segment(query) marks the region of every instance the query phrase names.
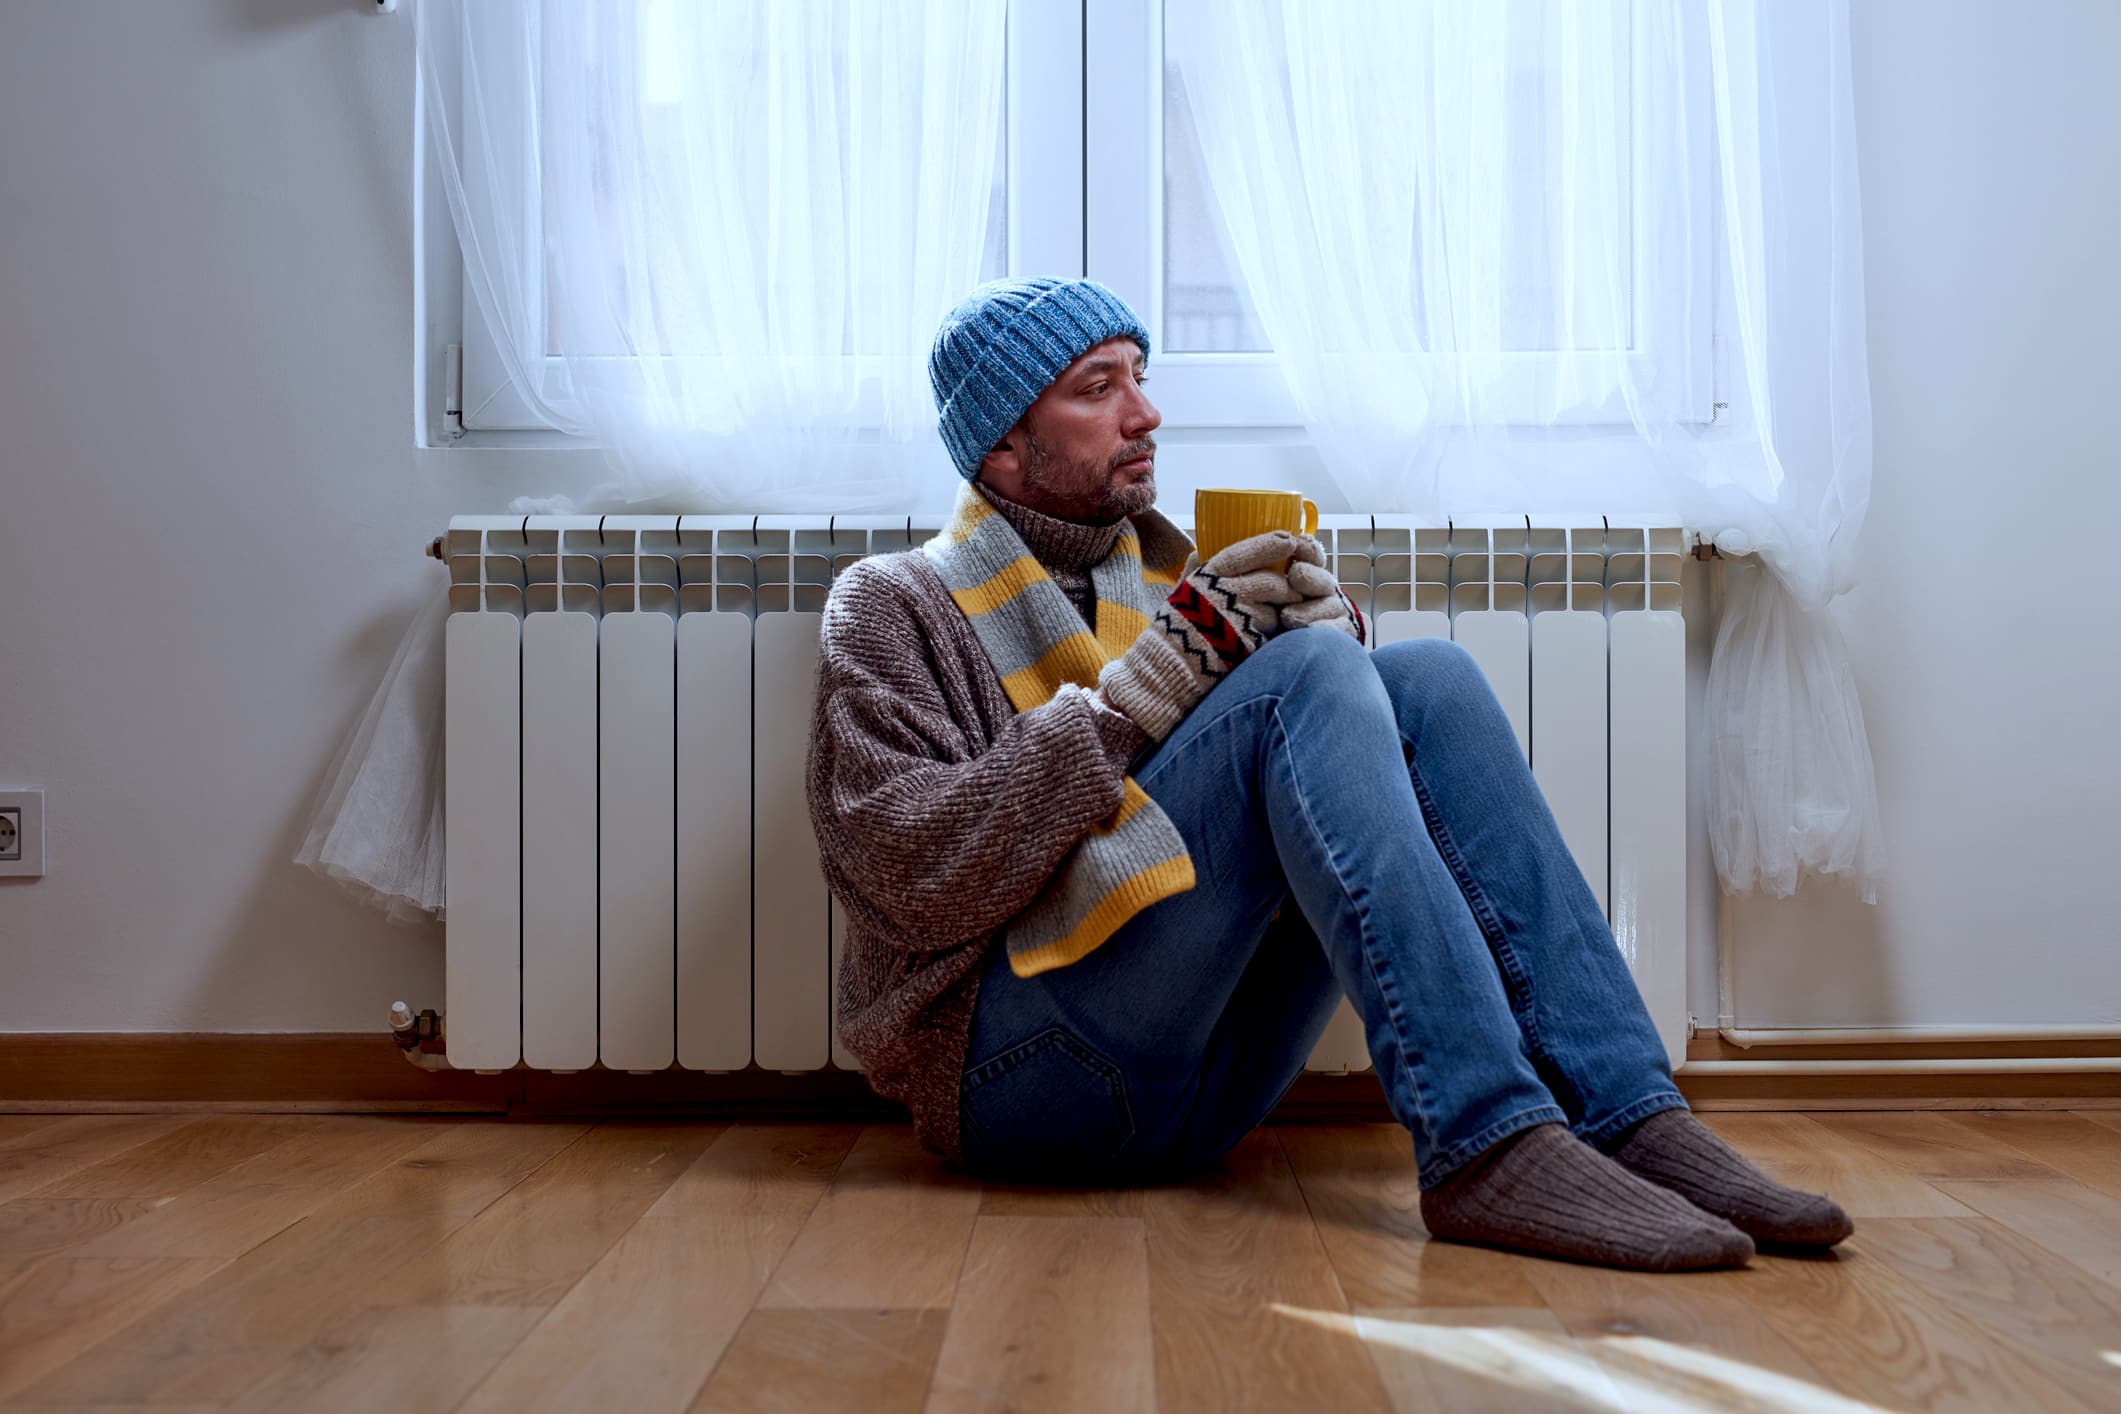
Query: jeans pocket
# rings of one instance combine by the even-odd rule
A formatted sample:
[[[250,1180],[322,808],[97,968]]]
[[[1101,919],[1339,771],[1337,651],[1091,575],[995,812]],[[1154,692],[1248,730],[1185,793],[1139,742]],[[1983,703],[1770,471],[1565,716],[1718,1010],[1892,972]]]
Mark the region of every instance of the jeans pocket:
[[[1021,1172],[1029,1177],[1078,1175],[1109,1162],[1137,1133],[1121,1068],[1064,1026],[1055,1025],[965,1071],[961,1084],[961,1136],[967,1164],[1002,1172]]]

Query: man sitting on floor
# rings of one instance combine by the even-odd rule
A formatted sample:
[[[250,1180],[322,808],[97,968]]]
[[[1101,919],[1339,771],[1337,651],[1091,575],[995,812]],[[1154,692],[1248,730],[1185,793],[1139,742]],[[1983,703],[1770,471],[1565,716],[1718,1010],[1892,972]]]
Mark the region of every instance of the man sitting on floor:
[[[837,580],[825,614],[807,788],[824,869],[849,921],[837,1003],[841,1034],[880,1093],[906,1102],[924,1143],[977,1171],[1029,1180],[1126,1182],[1208,1165],[1264,1119],[1297,1077],[1342,997],[1352,998],[1391,1111],[1412,1135],[1424,1220],[1435,1237],[1658,1271],[1744,1264],[1757,1240],[1827,1247],[1851,1231],[1836,1204],[1774,1184],[1702,1126],[1684,1105],[1638,991],[1480,670],[1455,643],[1423,639],[1365,651],[1363,622],[1337,588],[1314,538],[1277,531],[1238,542],[1201,563],[1180,531],[1154,509],[1157,412],[1144,392],[1149,334],[1121,299],[1089,280],[1025,279],[982,286],[944,320],[929,361],[944,439],[964,480],[948,527],[917,551],[864,559]]]

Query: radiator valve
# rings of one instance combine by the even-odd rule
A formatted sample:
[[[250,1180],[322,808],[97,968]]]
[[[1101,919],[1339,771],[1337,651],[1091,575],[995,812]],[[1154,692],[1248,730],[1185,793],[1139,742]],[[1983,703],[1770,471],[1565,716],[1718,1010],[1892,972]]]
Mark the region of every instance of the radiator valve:
[[[393,1003],[390,1012],[390,1026],[393,1038],[400,1049],[410,1051],[425,1043],[438,1042],[443,1038],[441,1016],[432,1009],[423,1009],[416,1016],[402,1000]]]

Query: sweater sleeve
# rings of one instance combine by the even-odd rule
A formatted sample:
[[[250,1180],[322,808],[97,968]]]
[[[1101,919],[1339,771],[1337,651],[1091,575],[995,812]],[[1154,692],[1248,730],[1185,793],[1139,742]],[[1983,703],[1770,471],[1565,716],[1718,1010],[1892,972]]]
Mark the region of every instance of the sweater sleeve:
[[[911,586],[865,562],[841,578],[826,610],[807,776],[809,805],[820,848],[830,872],[915,948],[944,948],[998,928],[1030,903],[1073,847],[1121,804],[1124,766],[1147,738],[1126,718],[1068,684],[1049,702],[1009,719],[982,752],[961,726]]]

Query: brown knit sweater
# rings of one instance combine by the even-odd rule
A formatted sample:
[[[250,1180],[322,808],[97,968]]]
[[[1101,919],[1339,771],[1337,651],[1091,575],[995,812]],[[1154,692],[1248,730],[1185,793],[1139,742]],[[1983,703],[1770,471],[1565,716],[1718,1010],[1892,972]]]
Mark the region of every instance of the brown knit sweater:
[[[1134,723],[1079,687],[1065,684],[1049,703],[1020,714],[1011,706],[970,625],[918,551],[862,560],[837,579],[826,606],[807,774],[809,806],[825,875],[846,914],[847,930],[836,1001],[840,1035],[877,1093],[908,1105],[922,1143],[947,1156],[959,1157],[959,1090],[982,963],[1011,918],[1032,902],[1071,849],[1120,804],[1125,766],[1148,739]],[[1088,570],[1113,549],[1119,526],[1077,526],[1002,500],[982,490],[1080,611],[1095,611]]]

